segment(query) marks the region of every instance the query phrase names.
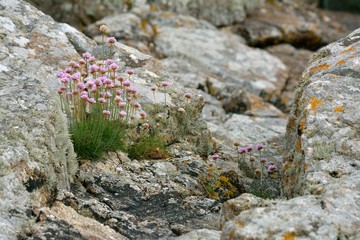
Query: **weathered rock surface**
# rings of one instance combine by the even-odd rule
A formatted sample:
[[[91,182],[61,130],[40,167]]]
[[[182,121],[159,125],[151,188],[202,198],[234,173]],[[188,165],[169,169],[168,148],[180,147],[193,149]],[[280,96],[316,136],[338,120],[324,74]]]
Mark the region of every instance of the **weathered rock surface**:
[[[289,113],[294,103],[296,86],[297,87],[301,78],[302,73],[309,61],[313,53],[314,52],[304,49],[297,49],[292,46],[288,44],[281,44],[265,48],[268,52],[277,57],[286,65],[289,70],[289,79],[287,80],[285,88],[282,91],[281,96],[275,104],[283,111]]]
[[[152,2],[154,2],[160,5],[160,8],[176,12],[176,13],[184,15],[190,15],[199,19],[203,19],[211,23],[216,26],[220,26],[229,25],[242,22],[245,18],[247,14],[255,11],[265,0],[230,0],[222,2],[215,0],[202,0],[198,1],[186,0],[165,1],[163,0],[156,0]]]
[[[314,56],[304,73],[297,93],[296,102],[288,122],[286,139],[287,146],[282,173],[282,186],[284,195],[288,197],[296,197],[287,201],[281,201],[272,206],[245,211],[224,226],[221,239],[252,239],[279,238],[348,239],[358,239],[360,235],[360,208],[358,204],[360,197],[360,173],[359,162],[360,156],[359,127],[359,113],[360,91],[358,82],[360,75],[358,55],[360,47],[360,30],[356,30],[348,36],[322,49]]]
[[[64,64],[64,59],[70,59],[76,57],[77,53],[66,34],[65,26],[54,22],[50,18],[23,1],[7,1],[1,0],[0,5],[1,38],[0,45],[0,132],[0,162],[1,166],[0,189],[0,239],[15,239],[23,224],[28,221],[32,207],[36,207],[48,201],[49,194],[56,188],[68,188],[73,175],[77,169],[77,163],[66,128],[66,124],[60,110],[58,102],[53,92],[55,83],[50,77],[56,69],[56,65],[60,66]],[[80,33],[77,37],[81,40],[82,36]]]
[[[298,4],[293,1],[276,1],[265,3],[261,9],[247,18],[243,24],[233,27],[235,32],[237,32],[245,38],[249,45],[262,47],[282,43],[288,43],[298,47],[316,50],[315,49],[332,42],[344,36],[354,29],[348,29],[342,25],[333,17],[331,13],[327,13],[316,9],[307,7],[302,4]]]
[[[93,218],[132,239],[170,239],[194,229],[199,229],[203,228],[219,230],[220,212],[220,203],[211,196],[210,188],[217,192],[225,191],[217,197],[223,198],[233,195],[238,195],[235,185],[240,185],[236,178],[233,186],[228,184],[234,179],[220,177],[221,172],[211,168],[201,159],[190,154],[186,155],[180,151],[181,157],[171,158],[166,161],[151,160],[145,161],[130,160],[122,153],[110,153],[104,162],[92,163],[88,162],[80,167],[79,178],[82,184],[75,187],[74,195],[67,195],[59,196],[59,200],[72,207],[82,215]],[[221,189],[214,189],[217,184],[222,185]],[[212,176],[208,183],[206,179],[208,175]],[[207,198],[206,189],[210,190]]]
[[[220,231],[204,229],[198,229],[200,230],[195,230],[183,235],[174,239],[178,240],[196,240],[219,240],[221,232]]]

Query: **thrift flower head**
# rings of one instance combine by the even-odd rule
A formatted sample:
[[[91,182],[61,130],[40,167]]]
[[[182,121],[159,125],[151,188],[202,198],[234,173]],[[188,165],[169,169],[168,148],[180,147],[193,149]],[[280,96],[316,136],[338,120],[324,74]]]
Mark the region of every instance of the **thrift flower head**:
[[[100,103],[105,103],[106,101],[106,99],[104,98],[99,98],[98,101]]]
[[[251,152],[253,150],[253,146],[248,146],[246,149],[247,152]]]
[[[130,75],[134,74],[135,71],[132,69],[128,69],[130,70],[126,70],[126,73]]]
[[[146,112],[142,111],[141,110],[140,115],[141,119],[145,119],[146,117]]]
[[[88,52],[85,52],[82,56],[84,59],[89,59],[93,56]]]
[[[115,37],[109,37],[107,40],[107,42],[111,45],[115,43],[116,43],[116,41]]]
[[[99,27],[99,31],[103,34],[105,35],[109,33],[109,30],[107,26],[106,25],[102,25]]]
[[[267,170],[268,170],[269,173],[273,173],[276,169],[277,167],[274,165],[269,165]]]
[[[102,112],[105,117],[106,117],[110,116],[111,112],[108,110],[103,110]]]
[[[125,80],[123,83],[124,86],[130,86],[131,82],[129,80]]]
[[[210,156],[212,157],[211,158],[214,160],[216,160],[220,158],[219,154],[214,154]]]
[[[255,149],[259,151],[263,149],[264,145],[260,143],[261,144],[256,144]]]
[[[179,108],[177,111],[182,114],[186,112],[187,111],[183,108]]]
[[[109,67],[111,70],[116,71],[118,69],[118,65],[116,63],[112,63]]]
[[[186,99],[191,99],[192,98],[192,94],[190,93],[185,93],[184,96]]]
[[[80,58],[79,61],[80,64],[82,65],[86,64],[86,61],[82,58]]]
[[[123,76],[119,76],[117,79],[118,81],[122,83],[123,81],[124,83],[125,78]]]
[[[269,160],[266,158],[261,158],[260,162],[263,164],[264,164]]]
[[[124,111],[120,111],[119,114],[120,117],[122,118],[126,116],[126,112]]]
[[[169,86],[170,83],[167,81],[163,81],[161,84],[161,86],[165,87]]]
[[[109,66],[114,63],[114,60],[110,59],[108,59],[104,62]]]
[[[239,148],[238,152],[241,154],[243,154],[247,153],[247,148]]]
[[[157,86],[156,85],[152,85],[154,86],[151,86],[150,90],[154,92],[157,90]]]
[[[88,102],[91,104],[95,103],[95,99],[93,98],[88,98]]]

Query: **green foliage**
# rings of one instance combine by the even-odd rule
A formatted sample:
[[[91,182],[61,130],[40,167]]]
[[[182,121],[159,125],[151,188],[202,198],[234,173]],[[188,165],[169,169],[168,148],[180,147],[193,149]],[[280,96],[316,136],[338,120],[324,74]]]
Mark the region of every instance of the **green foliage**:
[[[130,158],[133,159],[163,159],[167,158],[169,154],[166,149],[166,143],[163,137],[158,134],[149,134],[145,133],[147,134],[141,134],[139,138],[132,144],[128,147],[127,151]]]
[[[73,142],[75,150],[79,157],[86,159],[95,160],[101,158],[106,151],[115,150],[120,150],[124,149],[122,140],[125,134],[125,127],[118,122],[100,118],[95,121],[91,119],[87,119],[79,122],[75,124],[70,128],[71,138]]]

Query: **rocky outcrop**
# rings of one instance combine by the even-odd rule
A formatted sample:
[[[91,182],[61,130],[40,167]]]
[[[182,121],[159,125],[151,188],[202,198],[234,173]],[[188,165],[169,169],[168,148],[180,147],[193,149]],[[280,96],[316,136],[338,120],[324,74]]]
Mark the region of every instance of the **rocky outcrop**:
[[[242,22],[246,17],[247,13],[251,13],[257,9],[265,0],[230,0],[222,2],[215,0],[202,0],[198,1],[190,0],[172,1],[156,0],[152,2],[155,2],[161,8],[165,10],[170,10],[182,15],[189,15],[195,17],[199,19],[203,19],[211,23],[216,26],[220,26],[229,25]]]
[[[68,135],[64,118],[60,110],[57,97],[53,92],[56,84],[51,77],[58,66],[64,66],[66,60],[76,57],[77,53],[70,40],[72,28],[64,25],[53,22],[51,18],[38,11],[29,4],[19,1],[0,1],[0,20],[2,27],[0,31],[1,40],[0,45],[0,76],[1,80],[0,91],[0,139],[0,162],[1,166],[0,183],[0,223],[0,239],[15,239],[23,224],[30,220],[31,211],[33,207],[38,207],[48,201],[54,189],[68,189],[73,176],[77,169],[77,163],[71,142]],[[80,33],[75,41],[88,41]]]
[[[356,30],[348,36],[322,49],[314,55],[311,62],[303,74],[299,88],[297,92],[296,103],[288,120],[286,140],[287,146],[282,173],[282,183],[283,193],[287,198],[296,197],[287,201],[281,201],[271,207],[264,207],[242,212],[233,220],[224,225],[221,239],[251,239],[282,238],[291,239],[296,238],[335,239],[343,238],[350,239],[358,239],[360,235],[360,209],[358,203],[360,199],[360,180],[359,161],[360,157],[359,126],[359,113],[360,91],[358,81],[360,77],[358,54],[360,47],[360,30]]]

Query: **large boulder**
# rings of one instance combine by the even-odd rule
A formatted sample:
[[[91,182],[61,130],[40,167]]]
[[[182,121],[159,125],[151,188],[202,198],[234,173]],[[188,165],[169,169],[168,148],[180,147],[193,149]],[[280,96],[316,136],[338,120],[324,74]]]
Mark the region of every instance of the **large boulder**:
[[[286,138],[287,146],[282,173],[282,189],[285,196],[292,199],[285,201],[279,201],[276,205],[254,209],[242,212],[233,220],[225,224],[221,239],[263,239],[270,238],[281,239],[307,238],[322,239],[358,239],[360,235],[360,180],[359,162],[360,156],[359,124],[360,117],[359,113],[360,91],[358,82],[360,77],[358,54],[360,47],[360,28],[346,37],[322,49],[314,55],[308,67],[304,72],[297,93],[295,104],[288,121]]]

